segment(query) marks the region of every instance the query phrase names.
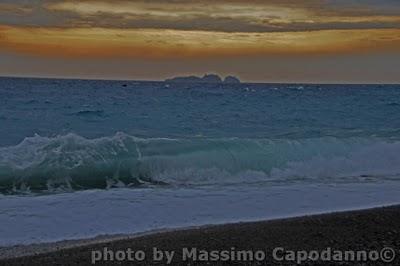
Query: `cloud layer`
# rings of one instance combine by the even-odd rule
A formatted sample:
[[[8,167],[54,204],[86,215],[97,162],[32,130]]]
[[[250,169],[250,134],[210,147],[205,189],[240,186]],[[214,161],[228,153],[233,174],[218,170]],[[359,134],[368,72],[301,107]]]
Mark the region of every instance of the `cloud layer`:
[[[40,1],[4,1],[0,6],[0,23],[7,25],[61,27],[94,27],[117,28],[142,28],[188,30],[202,30],[232,32],[276,32],[301,31],[331,29],[363,29],[400,28],[400,5],[394,1],[387,0],[373,1],[368,0],[360,1],[355,0],[351,1],[315,0],[304,1],[290,0],[252,0],[215,1],[205,0],[201,1],[183,0],[128,1],[118,0],[111,1],[103,0],[90,0],[78,1],[72,0]]]

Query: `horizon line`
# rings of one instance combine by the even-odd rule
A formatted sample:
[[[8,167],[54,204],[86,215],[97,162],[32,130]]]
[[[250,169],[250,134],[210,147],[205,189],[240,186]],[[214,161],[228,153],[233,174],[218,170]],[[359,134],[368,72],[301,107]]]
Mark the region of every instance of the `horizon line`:
[[[76,77],[54,76],[41,76],[19,75],[4,75],[0,74],[0,78],[5,78],[28,79],[36,79],[59,80],[71,80],[94,81],[110,81],[133,82],[165,82],[165,79],[154,80],[142,79],[136,79],[114,78],[88,77]],[[317,82],[309,81],[305,82],[299,81],[300,82],[288,81],[242,81],[242,79],[240,84],[289,84],[312,85],[400,85],[400,81],[398,82],[367,83],[357,82],[342,82],[338,81],[332,82],[327,81],[321,82]],[[176,84],[180,84],[178,81]]]

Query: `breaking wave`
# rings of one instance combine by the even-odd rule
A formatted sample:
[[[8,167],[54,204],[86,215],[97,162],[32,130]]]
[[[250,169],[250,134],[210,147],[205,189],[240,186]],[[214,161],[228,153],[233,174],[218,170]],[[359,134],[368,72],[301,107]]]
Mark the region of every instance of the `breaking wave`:
[[[0,193],[6,193],[70,191],[85,189],[168,185],[179,186],[243,184],[266,182],[277,182],[282,183],[294,181],[327,182],[339,182],[345,180],[361,180],[395,178],[400,174],[400,141],[371,138],[350,138],[344,139],[329,137],[299,140],[269,139],[241,139],[237,138],[215,139],[168,139],[164,138],[142,139],[119,132],[116,136],[93,139],[87,139],[75,134],[71,134],[50,138],[38,136],[28,137],[16,146],[0,148]]]

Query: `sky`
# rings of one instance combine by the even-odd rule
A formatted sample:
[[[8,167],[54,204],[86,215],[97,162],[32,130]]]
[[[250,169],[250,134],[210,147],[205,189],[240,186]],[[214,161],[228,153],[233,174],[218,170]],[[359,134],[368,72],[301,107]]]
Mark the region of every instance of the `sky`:
[[[157,80],[180,75],[201,75],[205,73],[217,73],[221,75],[236,75],[245,81],[258,82],[360,83],[400,83],[400,0],[234,0],[154,0],[150,1],[104,0],[0,0],[0,76],[9,76]]]

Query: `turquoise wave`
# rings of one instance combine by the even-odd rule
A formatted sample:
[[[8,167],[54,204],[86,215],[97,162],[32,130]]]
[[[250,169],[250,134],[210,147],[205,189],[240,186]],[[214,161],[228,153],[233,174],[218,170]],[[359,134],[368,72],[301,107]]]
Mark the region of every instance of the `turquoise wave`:
[[[400,174],[400,141],[374,138],[340,138],[328,137],[298,140],[276,139],[249,139],[233,138],[211,139],[200,138],[188,139],[174,139],[160,138],[144,139],[122,133],[109,137],[89,139],[72,133],[52,138],[37,136],[25,138],[21,143],[15,146],[0,148],[0,192],[4,193],[68,191],[88,189],[104,189],[116,187],[156,186],[167,185],[181,186],[247,184],[273,181],[283,183],[295,180],[317,182],[323,181],[336,182],[348,178],[392,178]]]

